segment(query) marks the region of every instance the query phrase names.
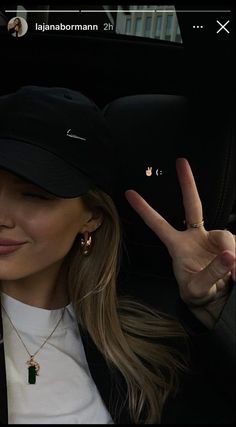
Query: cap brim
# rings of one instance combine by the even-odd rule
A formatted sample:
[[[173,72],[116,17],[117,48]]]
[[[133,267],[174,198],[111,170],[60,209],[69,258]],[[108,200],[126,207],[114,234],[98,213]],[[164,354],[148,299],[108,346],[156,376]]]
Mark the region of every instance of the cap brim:
[[[33,183],[58,197],[67,198],[77,197],[89,191],[93,186],[91,180],[84,174],[55,155],[37,146],[21,141],[16,141],[8,139],[0,139],[0,168],[3,168]]]

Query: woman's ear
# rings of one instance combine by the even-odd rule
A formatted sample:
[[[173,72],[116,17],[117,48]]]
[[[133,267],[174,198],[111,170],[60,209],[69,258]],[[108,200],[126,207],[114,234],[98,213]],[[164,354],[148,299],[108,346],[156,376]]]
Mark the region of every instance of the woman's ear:
[[[83,226],[81,231],[79,232],[82,233],[87,232],[91,233],[95,231],[95,230],[99,228],[103,221],[104,217],[102,212],[98,212],[100,213],[93,213]]]

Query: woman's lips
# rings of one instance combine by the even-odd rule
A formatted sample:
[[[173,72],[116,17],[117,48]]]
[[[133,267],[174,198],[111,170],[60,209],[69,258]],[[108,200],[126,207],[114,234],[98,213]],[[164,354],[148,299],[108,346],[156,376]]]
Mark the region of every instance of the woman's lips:
[[[2,238],[0,235],[0,245],[8,246],[9,245],[16,245],[26,243],[25,241],[19,241],[10,239]]]
[[[3,255],[12,253],[16,251],[22,247],[24,243],[23,244],[13,245],[0,245],[0,255]]]

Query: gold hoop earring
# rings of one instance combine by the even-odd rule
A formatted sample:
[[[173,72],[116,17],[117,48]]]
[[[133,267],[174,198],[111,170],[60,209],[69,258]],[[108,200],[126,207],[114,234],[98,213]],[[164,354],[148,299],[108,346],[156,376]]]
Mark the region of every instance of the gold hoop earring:
[[[85,240],[85,238],[81,237],[81,241],[80,243],[82,250],[82,254],[84,255],[88,255],[90,251],[91,247],[92,240],[91,235]]]

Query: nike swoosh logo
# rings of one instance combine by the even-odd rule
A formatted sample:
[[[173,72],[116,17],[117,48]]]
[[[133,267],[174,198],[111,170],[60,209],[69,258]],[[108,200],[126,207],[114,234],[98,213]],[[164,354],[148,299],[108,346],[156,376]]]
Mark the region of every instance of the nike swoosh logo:
[[[75,134],[71,133],[71,129],[68,129],[66,136],[67,134],[67,136],[75,139],[79,139],[85,141],[86,141],[86,139]]]

